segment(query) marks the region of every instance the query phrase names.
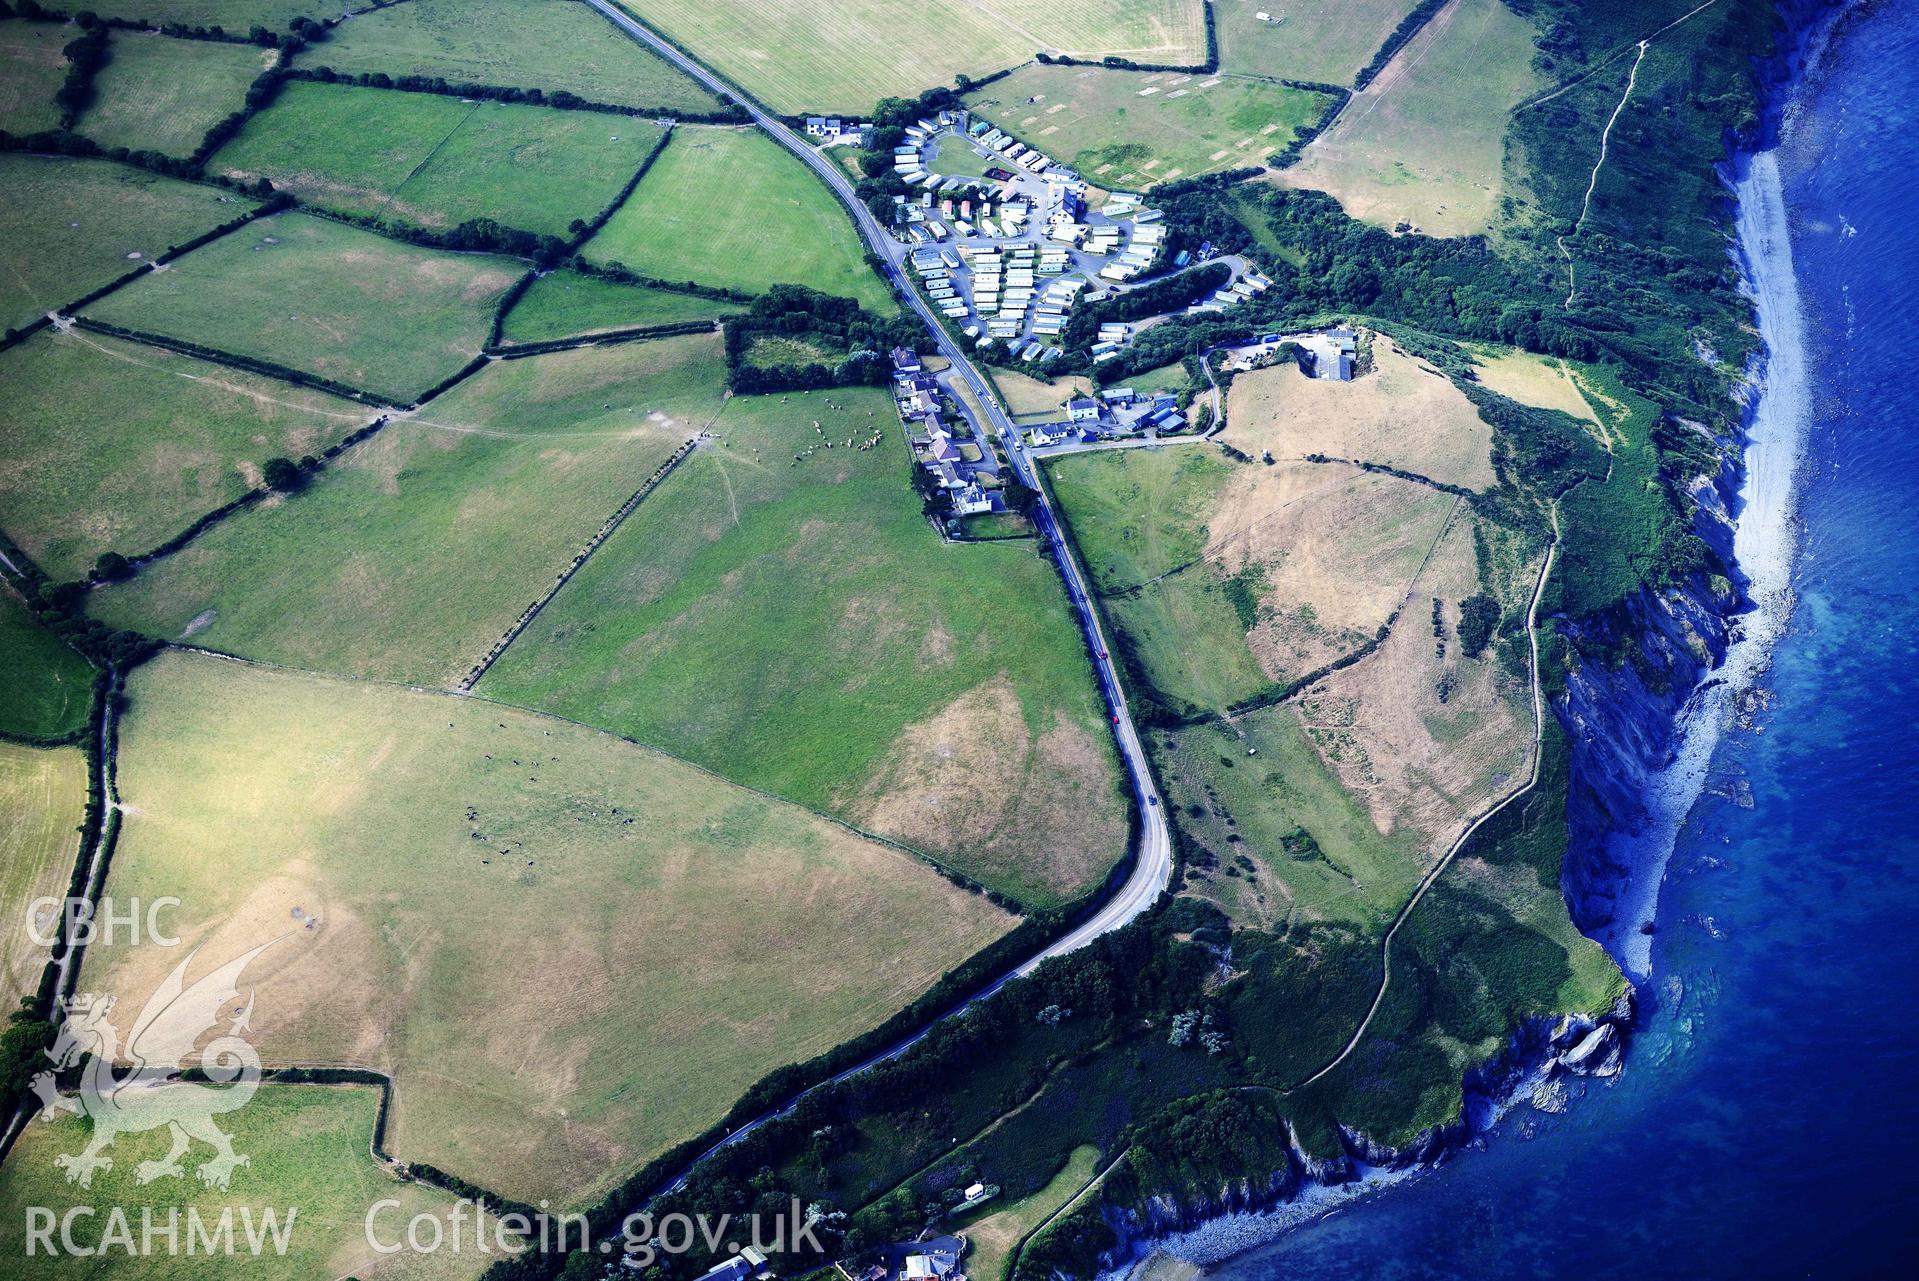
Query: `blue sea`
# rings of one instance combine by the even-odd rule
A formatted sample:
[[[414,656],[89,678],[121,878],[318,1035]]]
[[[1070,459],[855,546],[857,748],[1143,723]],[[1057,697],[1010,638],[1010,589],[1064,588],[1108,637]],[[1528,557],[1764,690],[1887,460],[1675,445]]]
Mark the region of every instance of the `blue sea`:
[[[1774,353],[1742,549],[1769,602],[1754,631],[1777,628],[1756,684],[1771,701],[1751,729],[1705,735],[1705,790],[1680,827],[1658,906],[1646,1005],[1624,1075],[1553,1118],[1523,1107],[1508,1115],[1480,1151],[1335,1211],[1213,1271],[1215,1281],[1460,1277],[1919,1277],[1919,734],[1919,91],[1919,6],[1889,0],[1845,29],[1794,96],[1776,152],[1741,166],[1742,238]]]

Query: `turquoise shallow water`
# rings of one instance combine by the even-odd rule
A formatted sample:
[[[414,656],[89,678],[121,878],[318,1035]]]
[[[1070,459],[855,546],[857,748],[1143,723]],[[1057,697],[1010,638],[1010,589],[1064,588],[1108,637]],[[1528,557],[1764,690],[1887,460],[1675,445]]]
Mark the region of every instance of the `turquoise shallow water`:
[[[1523,1108],[1507,1118],[1483,1151],[1347,1208],[1215,1270],[1217,1281],[1347,1277],[1919,1277],[1919,938],[1919,376],[1919,6],[1892,2],[1852,28],[1787,123],[1778,156],[1805,324],[1810,416],[1800,477],[1794,611],[1763,685],[1775,700],[1758,733],[1731,733],[1717,744],[1709,789],[1681,830],[1658,912],[1648,1004],[1624,1076],[1552,1119]],[[1751,785],[1751,809],[1712,795],[1740,779]]]

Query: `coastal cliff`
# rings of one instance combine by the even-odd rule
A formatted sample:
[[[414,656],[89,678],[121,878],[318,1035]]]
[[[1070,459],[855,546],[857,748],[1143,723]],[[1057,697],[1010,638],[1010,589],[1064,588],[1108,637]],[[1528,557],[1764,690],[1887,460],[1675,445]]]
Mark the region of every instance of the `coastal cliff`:
[[[1284,1159],[1271,1170],[1126,1197],[1106,1197],[1098,1212],[1115,1243],[1100,1258],[1106,1273],[1125,1270],[1154,1249],[1201,1266],[1218,1262],[1269,1240],[1286,1227],[1318,1215],[1342,1201],[1389,1184],[1479,1144],[1484,1130],[1513,1104],[1524,1101],[1543,1111],[1562,1112],[1581,1080],[1610,1078],[1620,1071],[1634,1011],[1631,992],[1598,1016],[1577,1015],[1527,1021],[1510,1039],[1502,1054],[1465,1074],[1465,1106],[1459,1120],[1424,1131],[1402,1146],[1386,1146],[1346,1126],[1337,1127],[1341,1153],[1330,1158],[1309,1155],[1289,1125]]]

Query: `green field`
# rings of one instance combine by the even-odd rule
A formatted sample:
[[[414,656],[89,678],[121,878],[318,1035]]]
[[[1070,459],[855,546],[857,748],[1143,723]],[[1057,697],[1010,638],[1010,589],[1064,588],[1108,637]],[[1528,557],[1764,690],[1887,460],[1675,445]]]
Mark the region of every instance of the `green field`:
[[[1338,198],[1349,215],[1391,229],[1403,223],[1433,236],[1471,235],[1490,229],[1504,191],[1505,144],[1511,109],[1535,89],[1539,81],[1532,65],[1537,28],[1499,0],[1456,0],[1407,43],[1372,83],[1354,97],[1334,125],[1304,150],[1300,162],[1282,175],[1288,185],[1323,189]]]
[[[759,130],[691,126],[680,128],[633,195],[585,247],[582,254],[594,263],[617,263],[654,278],[759,292],[775,283],[797,283],[834,295],[855,297],[868,310],[890,313],[896,306],[883,282],[864,262],[862,243],[845,210],[812,173]]]
[[[1207,559],[1210,520],[1235,469],[1208,448],[1183,446],[1158,450],[1128,450],[1060,457],[1047,462],[1048,477],[1107,614],[1121,634],[1130,667],[1163,693],[1195,706],[1219,712],[1272,686],[1245,640],[1251,624],[1239,616],[1231,597],[1232,581],[1215,559]]]
[[[546,341],[618,329],[689,322],[736,314],[744,308],[739,304],[679,292],[618,284],[562,269],[540,277],[521,297],[508,314],[502,336],[508,343]]]
[[[661,137],[657,125],[630,118],[487,101],[469,102],[440,95],[296,82],[212,159],[213,171],[243,178],[267,177],[277,186],[324,207],[441,229],[480,217],[539,234],[564,236],[574,220],[592,219],[614,201]]]
[[[575,1204],[607,1188],[659,1151],[716,1121],[751,1082],[780,1064],[806,1059],[878,1024],[1011,925],[1013,919],[907,856],[798,809],[592,729],[479,700],[261,669],[175,652],[138,669],[130,683],[118,787],[128,809],[108,885],[113,895],[177,894],[181,937],[221,958],[279,938],[259,963],[255,1040],[267,1062],[359,1063],[392,1072],[399,1088],[388,1145],[399,1159],[424,1160],[510,1196]],[[83,984],[125,994],[148,991],[180,957],[151,946],[90,950]],[[320,919],[310,931],[288,923],[294,906]]]
[[[95,101],[80,118],[76,129],[105,148],[124,147],[134,151],[151,150],[175,157],[191,157],[209,128],[242,107],[247,89],[274,59],[272,53],[253,46],[176,39],[120,30],[110,40],[111,60],[95,79]]]
[[[598,724],[922,848],[958,870],[1034,906],[1060,902],[1090,890],[1122,852],[1126,825],[1105,717],[1055,570],[1025,542],[943,546],[921,517],[890,396],[874,388],[730,399],[713,428],[720,439],[699,451],[613,536],[480,683],[480,692]]]
[[[990,6],[959,0],[931,0],[907,6],[891,0],[761,0],[721,0],[690,6],[673,0],[621,0],[623,6],[774,110],[790,114],[804,111],[865,112],[883,95],[910,97],[963,73],[978,77],[1022,62],[1042,50],[1095,58],[1113,53],[1140,62],[1189,65],[1205,60],[1203,6],[1196,0],[998,0]]]
[[[286,30],[291,19],[301,16],[322,20],[336,12],[329,0],[101,0],[88,6],[104,18],[124,18],[158,25],[170,22],[191,26],[220,27],[229,32],[245,33],[257,24],[275,32]]]
[[[1301,129],[1318,121],[1332,101],[1328,95],[1261,80],[1180,73],[1119,71],[1093,67],[1031,64],[967,97],[970,108],[1104,188],[1142,189],[1158,183],[1220,170],[1262,165],[1266,157],[1283,148]]]
[[[58,128],[61,116],[53,97],[65,78],[66,62],[62,50],[75,33],[61,24],[7,20],[0,22],[0,129],[22,136]]]
[[[990,157],[982,155],[964,138],[956,134],[941,135],[934,157],[928,165],[929,171],[948,176],[967,177],[983,176],[989,168],[1005,168],[1004,162],[996,156]]]
[[[1365,806],[1327,766],[1290,705],[1242,715],[1230,725],[1214,722],[1162,734],[1156,755],[1171,812],[1198,853],[1193,861],[1206,867],[1188,891],[1217,903],[1241,924],[1262,929],[1322,920],[1351,922],[1373,933],[1382,931],[1409,896],[1428,857],[1410,829],[1381,836]],[[1301,830],[1311,835],[1311,844],[1296,839]]]
[[[192,520],[258,486],[267,459],[315,454],[372,420],[375,411],[359,404],[136,344],[76,329],[43,333],[0,355],[0,504],[7,532],[49,575],[62,580],[83,577],[101,553],[142,554],[184,529]]]
[[[0,154],[0,299],[0,326],[18,327],[107,283],[148,259],[250,210],[255,203],[219,189],[176,181],[104,161]]]
[[[1088,1183],[1096,1172],[1099,1150],[1089,1143],[1074,1149],[1065,1165],[1042,1189],[1010,1203],[990,1202],[975,1216],[967,1219],[957,1226],[966,1236],[970,1246],[966,1258],[967,1275],[977,1281],[1002,1281],[1013,1250],[1025,1236],[1069,1202]]]
[[[55,635],[39,625],[10,589],[0,588],[0,691],[0,735],[35,740],[63,738],[85,726],[91,693],[92,671],[87,663]]]
[[[570,92],[589,101],[677,113],[706,113],[719,110],[721,103],[701,87],[578,0],[411,0],[404,4],[361,14],[334,28],[329,40],[300,54],[299,67],[329,67],[343,74],[378,73],[440,77],[450,82]]]
[[[1221,71],[1349,86],[1418,0],[1213,0]],[[1277,21],[1260,21],[1260,12]]]
[[[403,1183],[373,1161],[370,1151],[379,1096],[374,1087],[266,1084],[243,1106],[217,1121],[250,1164],[235,1171],[227,1191],[204,1187],[193,1172],[213,1151],[197,1141],[183,1159],[186,1176],[139,1184],[135,1168],[143,1161],[164,1158],[168,1145],[165,1128],[120,1135],[109,1150],[114,1166],[95,1175],[89,1190],[69,1184],[54,1159],[85,1147],[87,1126],[76,1116],[26,1127],[0,1175],[0,1254],[10,1260],[10,1279],[60,1281],[79,1275],[116,1281],[121,1278],[163,1281],[224,1277],[285,1281],[353,1275],[372,1281],[452,1281],[476,1276],[499,1254],[483,1255],[474,1248],[471,1211],[464,1222],[463,1250],[454,1250],[453,1195],[421,1183]],[[126,1213],[136,1245],[141,1240],[142,1208],[152,1208],[155,1227],[164,1228],[170,1209],[179,1211],[178,1253],[169,1253],[165,1235],[154,1236],[155,1250],[139,1258],[112,1246],[84,1262],[27,1250],[28,1207],[45,1207],[64,1217],[72,1207],[93,1207],[75,1218],[74,1241],[84,1247],[100,1243],[114,1208]],[[365,1223],[374,1204],[390,1198],[400,1205],[382,1209],[375,1221],[381,1244],[404,1243],[407,1223],[417,1214],[441,1217],[445,1244],[439,1252],[378,1255],[366,1242]],[[210,1234],[224,1211],[232,1212],[233,1258],[188,1254],[188,1211],[197,1211]],[[249,1254],[242,1207],[258,1226],[261,1212],[272,1207],[282,1225],[293,1215],[283,1254],[269,1244],[258,1258]],[[421,1228],[420,1240],[431,1241],[431,1229]]]
[[[479,255],[443,253],[408,245],[340,224],[296,212],[267,218],[204,247],[86,309],[96,319],[286,365],[404,403],[456,372],[480,352],[498,300],[525,268],[516,261]]]
[[[78,831],[86,800],[87,768],[85,754],[77,747],[41,749],[0,741],[0,911],[5,913],[7,928],[0,932],[0,1009],[11,1014],[22,998],[35,993],[51,951],[34,943],[26,926],[36,898],[65,896],[79,845]]]
[[[459,680],[669,454],[720,411],[719,337],[699,335],[496,362],[417,415],[399,420],[342,455],[305,492],[230,519],[131,581],[94,596],[94,612],[123,626],[299,667],[441,685]]]

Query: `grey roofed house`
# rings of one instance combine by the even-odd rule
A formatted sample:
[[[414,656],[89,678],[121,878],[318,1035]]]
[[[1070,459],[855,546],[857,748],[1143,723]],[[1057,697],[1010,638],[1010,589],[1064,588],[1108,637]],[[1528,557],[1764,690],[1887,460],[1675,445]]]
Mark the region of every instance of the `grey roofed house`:
[[[932,434],[928,448],[930,456],[937,462],[946,463],[955,463],[961,460],[961,455],[951,436],[940,429]]]
[[[924,372],[901,377],[898,382],[902,390],[908,392],[924,392],[933,393],[938,391],[939,385],[937,378]]]
[[[1068,402],[1066,408],[1069,419],[1076,422],[1088,421],[1097,419],[1101,411],[1100,402],[1089,398],[1077,398]]]
[[[891,354],[892,360],[896,370],[904,373],[919,373],[922,368],[920,359],[914,351],[901,347],[895,347]]]

